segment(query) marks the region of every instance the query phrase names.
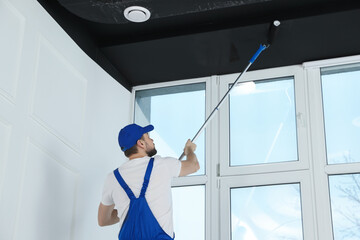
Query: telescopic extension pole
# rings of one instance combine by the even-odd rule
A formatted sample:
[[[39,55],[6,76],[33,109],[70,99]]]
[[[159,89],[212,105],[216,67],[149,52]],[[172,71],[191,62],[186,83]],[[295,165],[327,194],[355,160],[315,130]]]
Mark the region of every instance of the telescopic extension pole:
[[[201,127],[192,139],[191,142],[194,142],[212,119],[216,111],[220,108],[224,101],[236,85],[239,80],[241,77],[250,67],[261,53],[263,51],[269,47],[272,43],[275,37],[277,29],[280,24],[279,20],[275,20],[275,21],[271,23],[268,34],[267,44],[260,44],[259,48],[250,60],[248,64],[245,68],[239,75],[231,86],[207,118]],[[182,159],[185,155],[183,152],[179,159],[179,160],[183,160]]]

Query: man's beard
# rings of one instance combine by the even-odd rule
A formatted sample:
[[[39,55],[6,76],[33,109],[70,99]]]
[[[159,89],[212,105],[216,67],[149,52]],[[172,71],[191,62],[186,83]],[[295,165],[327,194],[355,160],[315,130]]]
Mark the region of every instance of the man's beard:
[[[147,155],[150,157],[154,156],[155,154],[156,156],[157,150],[155,148],[154,146],[154,148],[146,151]]]

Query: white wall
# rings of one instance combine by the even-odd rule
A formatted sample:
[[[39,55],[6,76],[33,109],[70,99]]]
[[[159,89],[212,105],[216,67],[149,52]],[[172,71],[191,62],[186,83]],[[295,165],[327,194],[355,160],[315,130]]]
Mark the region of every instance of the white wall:
[[[111,171],[125,159],[117,144],[118,130],[130,121],[130,106],[131,94],[106,73],[85,54],[80,49],[40,5],[36,0],[0,0],[0,158],[0,240],[25,239],[29,240],[104,239],[115,239],[119,226],[104,228],[97,227],[97,209],[101,196],[102,185],[107,173]]]

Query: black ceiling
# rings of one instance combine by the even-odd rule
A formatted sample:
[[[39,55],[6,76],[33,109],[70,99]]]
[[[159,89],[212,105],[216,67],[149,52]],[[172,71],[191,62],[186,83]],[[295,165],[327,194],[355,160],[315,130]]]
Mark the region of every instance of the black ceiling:
[[[138,85],[232,73],[241,71],[258,48],[260,43],[266,43],[269,25],[274,20],[281,21],[277,35],[271,47],[265,51],[253,65],[250,70],[299,64],[308,61],[353,55],[360,54],[360,0],[193,0],[37,0],[86,53],[121,84],[129,90],[134,86]],[[123,17],[123,10],[130,6],[143,6],[150,10],[151,18],[145,23],[131,23]]]

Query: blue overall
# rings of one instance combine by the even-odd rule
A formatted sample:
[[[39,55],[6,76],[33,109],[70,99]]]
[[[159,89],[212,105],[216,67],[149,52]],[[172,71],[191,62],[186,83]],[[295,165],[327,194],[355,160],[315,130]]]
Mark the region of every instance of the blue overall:
[[[145,175],[143,184],[140,195],[137,199],[122,177],[117,169],[114,170],[114,174],[117,180],[121,186],[127,194],[130,200],[130,204],[128,212],[119,233],[119,240],[172,240],[172,238],[163,230],[154,216],[146,200],[145,195],[148,186],[151,173],[153,168],[154,158],[151,158],[148,164]]]

